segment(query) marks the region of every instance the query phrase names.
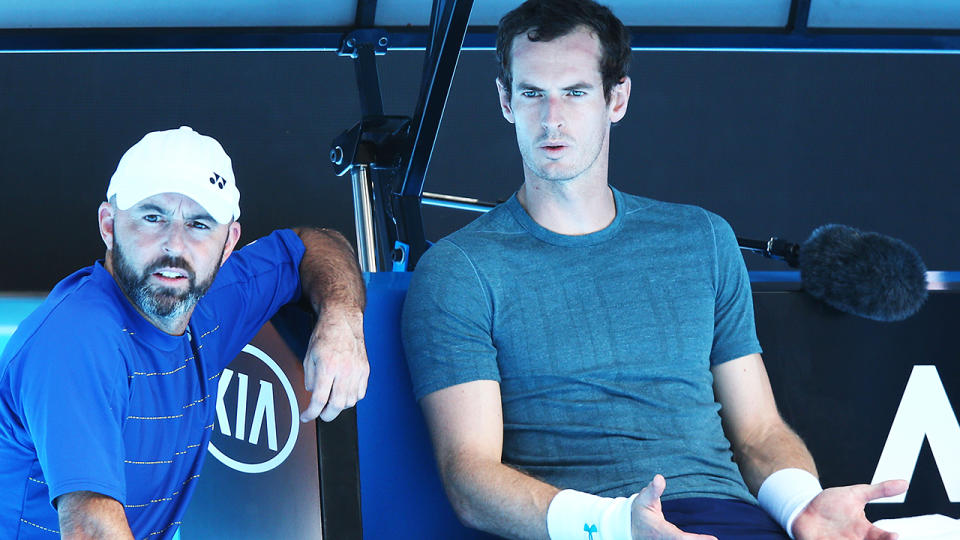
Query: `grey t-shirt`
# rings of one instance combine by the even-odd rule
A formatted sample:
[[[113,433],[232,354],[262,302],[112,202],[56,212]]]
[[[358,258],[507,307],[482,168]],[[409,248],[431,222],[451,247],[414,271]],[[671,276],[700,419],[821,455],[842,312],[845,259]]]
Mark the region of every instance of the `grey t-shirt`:
[[[553,233],[535,223],[514,197],[430,248],[420,261],[412,279],[403,312],[403,341],[417,399],[445,387],[476,380],[492,380],[500,383],[504,421],[503,461],[560,488],[570,488],[605,496],[627,496],[640,490],[659,472],[668,479],[664,499],[688,497],[752,498],[743,482],[723,432],[713,392],[711,366],[760,351],[755,332],[749,279],[732,230],[722,218],[696,207],[654,201],[613,191],[618,215],[607,228],[587,235],[569,236]]]

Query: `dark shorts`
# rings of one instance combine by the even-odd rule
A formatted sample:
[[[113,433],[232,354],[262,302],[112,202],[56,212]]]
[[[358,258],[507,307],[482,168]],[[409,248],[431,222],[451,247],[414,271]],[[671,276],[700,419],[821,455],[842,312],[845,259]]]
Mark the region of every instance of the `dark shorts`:
[[[662,506],[666,520],[688,533],[709,534],[715,536],[720,540],[789,540],[789,536],[769,515],[757,506],[740,500],[705,498],[686,498],[663,501]]]

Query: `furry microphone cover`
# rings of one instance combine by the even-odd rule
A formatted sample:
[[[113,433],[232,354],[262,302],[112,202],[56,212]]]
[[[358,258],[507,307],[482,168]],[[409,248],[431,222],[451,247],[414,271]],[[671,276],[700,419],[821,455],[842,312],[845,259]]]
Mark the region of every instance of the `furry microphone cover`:
[[[801,247],[799,256],[801,279],[804,289],[812,296],[839,310],[873,320],[886,322],[903,320],[920,310],[927,297],[926,267],[916,250],[900,240],[876,233],[862,232],[849,226],[830,224],[815,229]]]

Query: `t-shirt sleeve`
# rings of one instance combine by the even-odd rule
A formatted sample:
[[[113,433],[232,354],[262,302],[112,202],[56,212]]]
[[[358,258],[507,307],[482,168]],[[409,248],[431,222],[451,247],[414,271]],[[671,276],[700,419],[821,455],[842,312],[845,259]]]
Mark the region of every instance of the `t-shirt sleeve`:
[[[23,426],[36,450],[37,457],[47,485],[51,504],[58,496],[75,491],[91,491],[112,497],[122,503],[126,502],[124,463],[123,422],[127,415],[127,398],[128,378],[119,351],[94,345],[110,341],[96,338],[96,329],[66,333],[62,339],[46,341],[35,340],[20,354],[29,356],[29,361],[17,362],[11,369],[11,387],[18,390]],[[85,339],[71,339],[82,334]]]
[[[277,230],[265,237],[261,238],[234,252],[220,270],[213,286],[202,301],[205,309],[209,309],[220,318],[228,315],[231,322],[225,330],[226,350],[240,350],[283,305],[299,299],[301,290],[299,268],[305,249],[298,235],[292,229]]]
[[[441,240],[427,251],[420,261],[414,273],[404,305],[402,319],[402,334],[405,352],[415,395],[418,400],[429,393],[454,385],[477,380],[500,380],[496,351],[492,337],[492,309],[488,294],[480,275],[464,251],[449,240]]]
[[[712,366],[750,354],[762,352],[756,336],[752,295],[749,276],[733,230],[725,220],[714,214],[708,213],[711,222],[716,250],[716,267],[715,271],[716,297],[714,316],[714,337],[710,360]]]

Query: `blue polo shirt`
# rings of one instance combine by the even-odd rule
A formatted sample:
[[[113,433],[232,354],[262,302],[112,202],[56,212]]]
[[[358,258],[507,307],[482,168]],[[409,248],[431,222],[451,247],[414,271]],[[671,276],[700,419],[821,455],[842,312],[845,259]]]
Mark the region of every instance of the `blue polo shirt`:
[[[235,252],[221,269],[210,291],[198,303],[184,336],[170,336],[155,327],[137,312],[99,261],[61,280],[38,309],[21,323],[0,358],[0,538],[54,538],[59,534],[58,515],[51,502],[59,495],[81,490],[105,494],[122,503],[135,538],[169,538],[175,533],[195,487],[213,428],[218,381],[222,369],[227,366],[279,307],[298,298],[300,287],[298,267],[305,247],[292,230],[278,231]]]

